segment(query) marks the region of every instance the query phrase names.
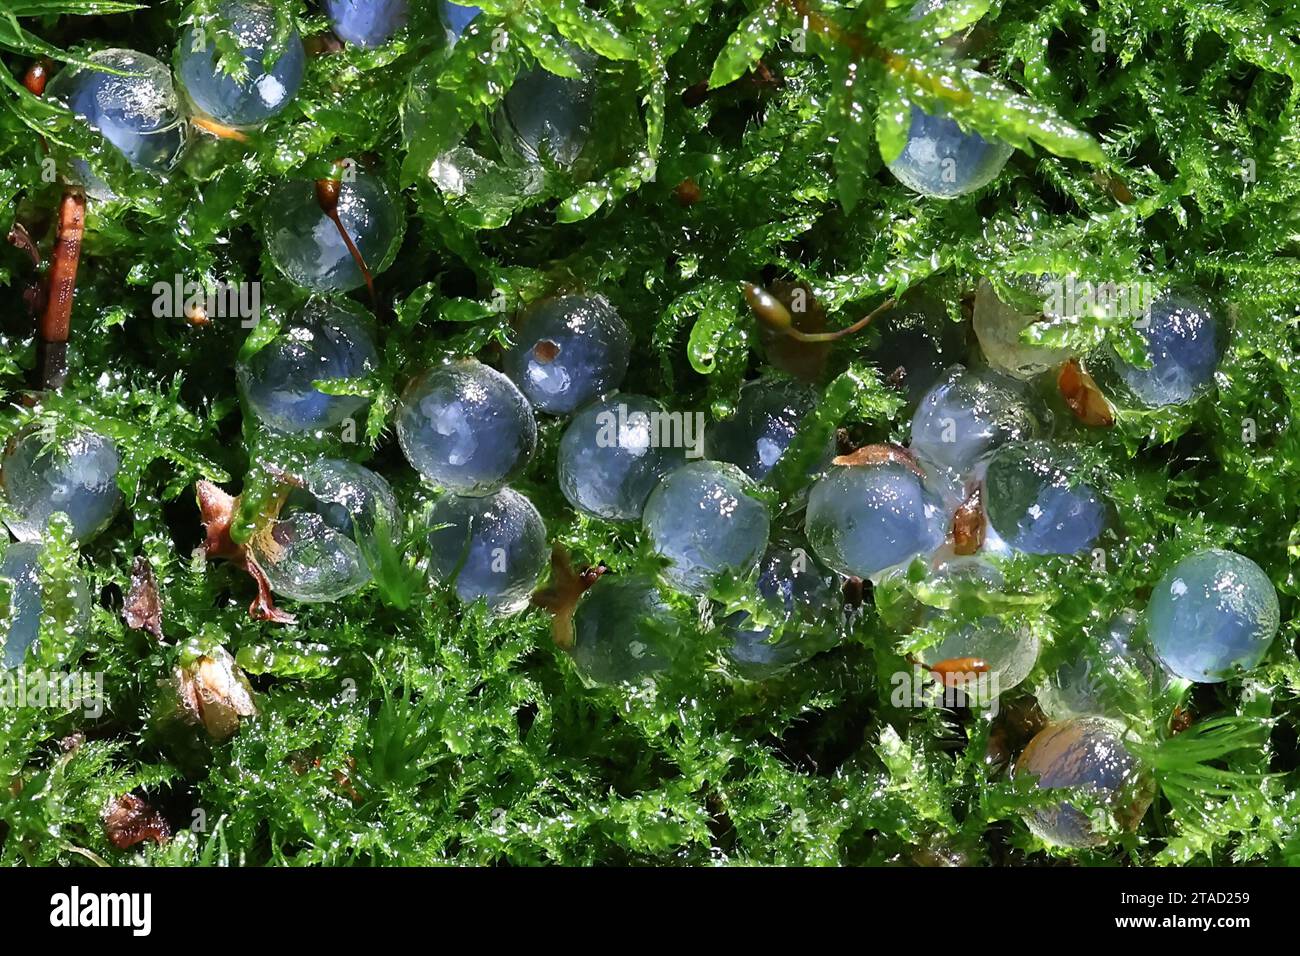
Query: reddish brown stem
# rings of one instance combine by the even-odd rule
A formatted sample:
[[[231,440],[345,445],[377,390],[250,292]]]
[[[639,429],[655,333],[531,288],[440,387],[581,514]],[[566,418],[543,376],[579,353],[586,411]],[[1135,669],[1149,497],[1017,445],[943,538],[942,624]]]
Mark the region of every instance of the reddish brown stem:
[[[862,578],[855,576],[849,576],[845,580],[842,590],[843,599],[846,606],[856,609],[861,607],[866,600],[867,592],[866,582]]]
[[[1176,706],[1170,720],[1170,735],[1176,735],[1185,731],[1191,726],[1195,719],[1195,715],[1190,709],[1186,709],[1181,706]]]
[[[28,256],[36,273],[22,290],[22,298],[29,315],[34,318],[45,310],[46,294],[39,271],[43,261],[39,248],[28,230],[21,222],[15,221],[7,237],[9,243]],[[27,398],[34,400],[34,395]]]
[[[146,631],[159,641],[163,640],[162,619],[162,603],[155,575],[148,559],[143,556],[137,556],[133,565],[130,588],[124,603],[123,616],[125,623],[132,629]]]
[[[69,334],[72,305],[84,231],[85,197],[79,190],[69,189],[64,195],[60,205],[57,241],[53,253],[49,276],[49,301],[40,323],[39,333],[44,340],[54,342],[66,342]]]
[[[832,342],[855,333],[866,327],[875,318],[895,305],[895,300],[891,298],[885,301],[870,313],[848,327],[832,332],[810,333],[803,332],[792,326],[786,334],[799,341],[812,343],[821,342]]]
[[[53,62],[45,57],[32,63],[24,75],[23,84],[29,93],[37,97],[42,97],[45,91],[49,75],[54,66]],[[39,136],[39,141],[43,149],[47,149],[48,145],[45,137]]]
[[[803,343],[830,343],[855,333],[864,328],[879,315],[895,306],[895,299],[888,299],[870,313],[848,327],[830,332],[805,332],[796,326],[793,315],[787,306],[765,289],[749,282],[741,282],[741,291],[747,303],[757,318],[771,331]]]
[[[67,379],[67,345],[70,333],[71,318],[85,222],[85,196],[79,188],[69,188],[64,194],[60,206],[57,240],[53,251],[48,277],[46,305],[38,323],[38,338],[37,387],[41,390],[60,389]]]
[[[679,204],[686,209],[700,201],[702,193],[700,186],[693,178],[687,177],[680,182],[674,190],[674,196]]]
[[[325,178],[316,181],[315,188],[317,201],[321,209],[333,222],[364,278],[377,316],[379,312],[379,303],[372,275],[364,258],[341,220],[338,210],[338,205],[341,194],[342,184],[341,180]]]

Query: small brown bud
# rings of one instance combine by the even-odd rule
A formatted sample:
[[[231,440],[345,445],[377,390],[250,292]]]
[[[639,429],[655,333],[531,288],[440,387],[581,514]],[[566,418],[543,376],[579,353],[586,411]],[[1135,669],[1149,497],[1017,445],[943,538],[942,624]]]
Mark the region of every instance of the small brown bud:
[[[172,835],[170,825],[162,815],[142,799],[129,793],[110,802],[103,816],[103,825],[109,841],[121,851],[149,839],[160,845],[169,841]]]
[[[212,655],[203,655],[187,666],[177,668],[174,675],[175,685],[183,713],[193,722],[202,724],[212,738],[218,741],[226,739],[238,731],[241,718],[256,716],[257,710],[252,697],[252,689],[242,671],[224,648],[217,648]]]

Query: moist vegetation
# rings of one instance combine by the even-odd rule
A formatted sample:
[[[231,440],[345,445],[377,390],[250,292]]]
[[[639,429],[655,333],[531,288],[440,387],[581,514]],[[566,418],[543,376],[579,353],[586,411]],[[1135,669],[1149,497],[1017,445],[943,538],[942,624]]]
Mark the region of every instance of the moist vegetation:
[[[1247,0],[954,0],[937,16],[910,23],[907,2],[485,0],[478,26],[448,51],[432,3],[414,3],[409,31],[377,51],[317,44],[299,98],[245,143],[194,133],[183,163],[163,180],[133,172],[72,116],[21,87],[23,72],[42,55],[61,67],[100,47],[127,46],[169,61],[187,20],[220,30],[215,0],[145,5],[94,0],[6,0],[0,39],[0,231],[20,224],[48,255],[62,190],[44,160],[85,155],[121,198],[89,204],[66,387],[33,406],[24,401],[36,355],[27,291],[38,275],[19,245],[0,249],[0,441],[31,422],[90,425],[118,441],[128,508],[80,553],[57,537],[49,561],[91,575],[97,605],[77,668],[104,674],[107,708],[100,717],[35,708],[0,709],[0,860],[9,863],[464,864],[1300,863],[1295,562],[1300,559],[1296,211],[1300,198],[1300,22],[1293,4]],[[427,495],[402,457],[391,429],[395,398],[409,379],[445,354],[497,355],[517,308],[548,293],[587,289],[610,297],[636,336],[628,390],[660,397],[672,408],[727,412],[744,382],[790,351],[761,334],[740,283],[804,283],[834,330],[916,285],[947,301],[955,321],[981,276],[1009,290],[1019,278],[1048,274],[1197,286],[1224,303],[1232,330],[1212,395],[1175,415],[1122,410],[1112,428],[1074,427],[1060,397],[1048,396],[1115,507],[1101,570],[1091,556],[1013,560],[1005,574],[1045,644],[1038,667],[991,724],[965,711],[892,707],[890,676],[908,667],[885,593],[868,599],[839,646],[768,682],[738,682],[715,662],[719,637],[700,627],[694,654],[648,690],[588,688],[554,642],[543,611],[498,621],[417,580]],[[1180,556],[1201,546],[1231,547],[1261,564],[1280,592],[1283,629],[1252,681],[1128,694],[1126,710],[1161,787],[1139,829],[1098,850],[1049,850],[1031,836],[1018,812],[1043,798],[1004,771],[1024,743],[1033,688],[1122,608],[1143,607],[1151,586]],[[409,225],[395,263],[377,277],[381,366],[361,388],[374,401],[355,442],[272,442],[240,412],[233,365],[306,298],[263,255],[262,198],[285,177],[325,177],[344,156],[401,188]],[[246,494],[233,534],[241,540],[280,469],[322,454],[361,460],[390,478],[409,516],[376,586],[331,605],[293,606],[296,625],[251,620],[252,581],[234,566],[193,557],[203,538],[193,488],[202,479]],[[558,36],[600,56],[596,136],[574,170],[548,169],[537,192],[522,196],[492,143],[489,114],[516,74],[538,61],[557,73],[574,68]],[[906,438],[905,406],[852,336],[798,357],[823,394],[821,410],[770,479],[785,501],[836,426],[855,444]],[[969,127],[1021,147],[992,186],[953,202],[919,200],[884,171],[879,155],[899,149],[910,103],[944,107]],[[563,423],[543,417],[539,452],[519,483],[579,566],[606,563],[615,574],[649,562],[635,531],[576,516],[557,490],[553,461]],[[258,714],[221,742],[175,714],[174,669],[225,647],[249,677]],[[153,285],[177,276],[209,283],[262,282],[263,323],[155,317]],[[163,813],[175,835],[118,849],[103,815],[129,792]],[[1134,334],[1121,321],[1086,319],[1045,328],[1044,340],[1084,356],[1105,341],[1130,350]],[[435,159],[464,141],[492,164],[465,196],[447,197],[429,177]],[[138,556],[151,563],[162,600],[161,640],[122,621]],[[279,16],[310,40],[328,27],[317,4],[274,0]],[[979,21],[962,59],[936,50],[935,38]]]

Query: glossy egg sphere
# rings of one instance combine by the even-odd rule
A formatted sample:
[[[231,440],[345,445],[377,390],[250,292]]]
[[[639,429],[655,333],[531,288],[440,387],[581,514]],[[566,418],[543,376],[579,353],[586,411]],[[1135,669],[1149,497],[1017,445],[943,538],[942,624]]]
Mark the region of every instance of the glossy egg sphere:
[[[843,617],[843,602],[837,577],[803,548],[771,547],[761,559],[758,592],[772,623],[758,624],[747,611],[736,612],[726,619],[723,629],[731,640],[722,652],[738,675],[752,680],[761,680],[781,673],[838,643]]]
[[[1040,638],[1030,626],[1002,612],[998,605],[1005,596],[1005,579],[996,566],[980,556],[958,556],[942,562],[929,579],[938,592],[950,594],[950,602],[941,607],[925,606],[920,621],[940,631],[940,641],[916,652],[917,661],[933,667],[941,663],[967,660],[983,662],[984,668],[952,671],[968,702],[985,705],[1021,684],[1032,672],[1040,653]]]
[[[755,481],[764,481],[792,442],[805,418],[817,405],[817,395],[810,387],[783,378],[750,382],[742,388],[733,415],[710,425],[705,434],[705,453],[710,459],[733,463]],[[818,470],[828,465],[834,453],[833,437],[828,439],[824,453],[817,465]]]
[[[435,582],[453,588],[460,600],[469,604],[482,598],[495,614],[513,614],[525,608],[548,562],[550,550],[542,517],[528,498],[513,489],[505,488],[490,495],[471,498],[446,495],[438,500],[429,514],[430,575]]]
[[[1103,718],[1092,716],[1049,724],[1032,739],[1016,763],[1014,773],[1016,777],[1033,775],[1040,789],[1084,788],[1095,793],[1098,800],[1106,806],[1116,829],[1134,831],[1152,802],[1154,791],[1150,778],[1124,744],[1119,726]],[[1042,840],[1060,846],[1080,848],[1102,845],[1109,841],[1109,835],[1094,828],[1088,815],[1067,801],[1054,806],[1026,813],[1027,826]]]
[[[963,678],[966,696],[973,703],[986,704],[1022,683],[1032,671],[1040,651],[1040,642],[1033,630],[1005,622],[996,615],[989,614],[953,627],[941,641],[919,652],[915,657],[924,664],[934,666],[940,663],[968,659],[983,661],[987,669],[973,670]]]
[[[446,31],[449,42],[453,43],[463,35],[472,21],[482,13],[481,8],[471,5],[466,5],[455,3],[450,0],[439,0],[439,14]]]
[[[1068,449],[1044,441],[1012,442],[997,450],[990,459],[985,477],[985,508],[989,521],[1000,537],[1013,549],[1026,553],[1045,555],[1073,555],[1091,547],[1106,524],[1106,508],[1101,496],[1078,476],[1079,464]]]
[[[1069,357],[1069,350],[1034,345],[1025,341],[1024,334],[1033,325],[1043,321],[1042,308],[1033,309],[1027,302],[1019,308],[1003,301],[988,280],[980,280],[974,302],[973,327],[983,353],[989,364],[1005,374],[1024,380],[1032,379],[1056,368]],[[1026,300],[1044,302],[1045,297],[1026,290]]]
[[[41,430],[29,431],[12,439],[0,460],[0,486],[10,507],[16,516],[8,521],[9,530],[21,541],[36,542],[44,536],[50,517],[61,512],[70,520],[74,538],[83,543],[92,539],[112,521],[123,501],[117,482],[121,461],[117,447],[112,440],[85,429],[79,429],[70,435],[56,436]]]
[[[1203,394],[1211,387],[1219,359],[1221,333],[1215,316],[1208,302],[1200,295],[1189,293],[1172,293],[1157,299],[1146,316],[1134,322],[1144,342],[1151,367],[1139,368],[1111,353],[1113,367],[1138,402],[1146,407],[1158,407],[1188,403]]]
[[[1089,649],[1063,662],[1050,677],[1034,691],[1044,713],[1052,720],[1061,720],[1090,715],[1121,717],[1126,707],[1133,708],[1135,695],[1150,694],[1157,669],[1150,655],[1147,643],[1136,632],[1141,616],[1136,610],[1125,609],[1113,617],[1099,635],[1089,635]]]
[[[891,462],[877,465],[835,466],[812,486],[807,506],[806,533],[814,553],[832,569],[843,574],[868,579],[888,569],[934,551],[943,543],[946,532],[947,514],[938,496],[927,487],[922,477],[903,464]]]
[[[503,358],[503,371],[515,382],[537,410],[554,415],[567,415],[621,385],[628,368],[632,343],[631,333],[618,313],[605,297],[598,295],[567,295],[538,302],[525,313],[512,345]]]
[[[537,422],[530,403],[507,376],[473,359],[449,362],[435,367],[414,380],[405,391],[397,417],[398,438],[408,460],[426,481],[453,494],[475,496],[494,493],[527,465],[537,445]]]
[[[1027,395],[1016,381],[988,369],[968,369],[957,366],[948,371],[922,399],[912,419],[910,449],[925,463],[956,477],[965,476],[975,464],[994,449],[1011,441],[1034,437],[1038,431],[1038,422],[1030,407]]]
[[[290,483],[278,514],[255,532],[247,546],[276,593],[295,600],[312,603],[332,602],[359,590],[372,580],[372,566],[379,549],[378,535],[390,537],[383,545],[397,547],[393,537],[400,532],[401,522],[397,501],[387,481],[371,470],[349,461],[323,458],[304,468]]]
[[[277,54],[273,47],[278,28],[275,10],[268,4],[251,0],[225,0],[218,5],[219,20],[205,27],[191,26],[182,34],[177,51],[177,74],[189,97],[198,109],[227,126],[244,127],[262,124],[285,109],[299,92],[306,66],[306,55],[297,29],[290,24],[283,51]],[[210,33],[219,27],[223,32],[223,37],[238,46],[244,76],[240,80],[223,70],[217,36]]]
[[[913,105],[907,138],[902,153],[887,165],[895,177],[907,187],[923,196],[940,199],[954,199],[980,189],[997,177],[1014,151],[1013,147],[998,139],[989,140],[974,131],[966,132],[951,117],[929,113]]]
[[[868,327],[866,353],[870,362],[877,367],[886,383],[905,392],[909,403],[915,405],[947,370],[966,356],[966,324],[952,321],[943,302],[923,290],[913,290],[885,315]]]
[[[237,376],[243,399],[251,413],[268,428],[287,433],[308,433],[336,427],[368,408],[369,400],[360,396],[330,395],[315,388],[316,381],[360,379],[378,368],[379,358],[367,320],[355,310],[322,300],[312,300],[294,314],[269,343],[236,365]]]
[[[609,685],[642,682],[670,666],[681,632],[673,610],[666,602],[655,580],[641,575],[605,574],[579,600],[573,619],[574,643],[570,653],[581,675],[593,683]]]
[[[0,543],[0,669],[15,669],[23,666],[29,649],[39,648],[40,624],[47,598],[66,603],[70,627],[74,632],[67,635],[69,647],[75,647],[81,644],[80,632],[88,625],[91,612],[90,584],[78,572],[71,581],[62,582],[62,590],[55,594],[47,594],[41,571],[42,544],[28,542]]]
[[[581,74],[578,78],[563,77],[537,66],[518,76],[494,116],[493,124],[500,144],[527,163],[569,168],[578,160],[591,136],[596,96],[595,57],[567,43],[564,47],[577,65]]]
[[[365,277],[333,219],[323,211],[318,201],[314,182],[290,180],[272,188],[264,205],[263,226],[267,254],[276,266],[289,280],[304,288],[323,293],[352,291],[365,285]],[[379,275],[392,263],[405,230],[405,214],[394,192],[378,176],[356,169],[343,171],[337,207],[337,215],[373,277]]]
[[[672,442],[672,427],[664,427],[666,411],[657,400],[640,395],[618,394],[584,407],[573,418],[560,441],[557,466],[559,486],[566,499],[578,510],[607,520],[634,521],[641,518],[648,497],[662,477],[685,462],[685,450]]]
[[[755,488],[753,481],[732,464],[709,461],[692,461],[664,477],[650,495],[643,514],[643,528],[657,553],[669,561],[662,572],[664,580],[675,589],[694,595],[706,595],[724,573],[742,578],[753,572],[768,543],[770,520],[766,506],[751,495]]]
[[[353,45],[370,48],[385,45],[406,23],[409,13],[407,0],[326,0],[325,9],[335,33],[342,40]]]
[[[137,169],[153,172],[166,172],[176,163],[184,143],[184,120],[169,68],[153,57],[127,49],[104,49],[88,55],[87,60],[120,73],[102,72],[89,67],[70,66],[57,75],[49,84],[46,95],[64,103],[68,109],[95,129]],[[74,173],[93,198],[113,198],[112,190],[92,173],[84,159],[74,161]]]
[[[1170,672],[1179,677],[1201,683],[1216,683],[1257,666],[1264,659],[1280,626],[1280,612],[1276,590],[1265,572],[1249,558],[1227,550],[1210,549],[1189,555],[1173,566],[1158,582],[1152,592],[1146,613],[1147,631],[1156,655]]]

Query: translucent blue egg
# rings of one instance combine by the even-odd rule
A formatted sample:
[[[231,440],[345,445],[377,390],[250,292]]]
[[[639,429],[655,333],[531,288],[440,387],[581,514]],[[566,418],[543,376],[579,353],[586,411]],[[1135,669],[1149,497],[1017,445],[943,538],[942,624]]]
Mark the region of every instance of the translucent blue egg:
[[[28,648],[38,641],[42,601],[39,573],[39,560],[42,546],[35,543],[16,542],[9,544],[0,560],[0,594],[6,595],[6,602],[0,605],[5,613],[0,619],[4,632],[2,665],[6,668],[22,667]]]
[[[671,422],[663,406],[656,400],[640,395],[618,394],[590,405],[575,415],[561,439],[558,454],[558,477],[560,489],[570,504],[581,511],[610,521],[640,521],[646,500],[662,477],[685,462],[685,451],[672,442]]]
[[[1134,830],[1152,802],[1154,791],[1150,778],[1125,745],[1119,727],[1104,718],[1091,716],[1050,724],[1032,739],[1015,765],[1014,776],[1035,776],[1039,789],[1082,788],[1091,791],[1108,812],[1115,830]],[[1108,831],[1094,828],[1088,815],[1067,801],[1027,813],[1025,822],[1040,839],[1055,845],[1078,848],[1103,845],[1111,839]]]
[[[534,413],[526,398],[507,376],[475,360],[461,360],[438,365],[413,381],[404,394],[397,418],[398,438],[409,462],[430,483],[456,495],[485,496],[499,489],[528,463],[536,447],[537,429]]]
[[[805,550],[772,547],[760,561],[758,592],[773,623],[758,625],[746,610],[731,614],[723,624],[731,641],[723,652],[739,675],[752,680],[761,680],[783,672],[837,643],[843,621],[843,602],[837,577]]]
[[[1200,295],[1188,293],[1171,293],[1160,298],[1152,305],[1148,315],[1134,322],[1146,345],[1146,353],[1151,362],[1150,368],[1140,369],[1111,353],[1112,365],[1127,387],[1141,404],[1151,407],[1185,404],[1200,396],[1211,386],[1219,358],[1219,335],[1216,319],[1208,303]]]
[[[692,461],[664,477],[649,497],[643,515],[643,527],[657,553],[669,561],[662,573],[665,581],[677,590],[696,595],[706,595],[724,573],[743,578],[755,569],[768,543],[770,521],[766,505],[750,495],[755,488],[753,481],[732,464],[709,461]]]
[[[681,638],[681,629],[672,609],[665,601],[655,580],[639,575],[605,574],[580,599],[573,619],[574,641],[571,653],[578,670],[590,681],[600,684],[640,683],[669,667]]]
[[[47,91],[49,96],[62,102],[74,113],[100,132],[103,137],[121,152],[134,168],[160,173],[171,168],[179,156],[184,140],[183,118],[168,68],[152,56],[125,49],[106,49],[91,54],[86,58],[93,63],[126,74],[118,75],[97,71],[88,67],[69,67],[55,77]],[[93,175],[83,159],[75,163],[77,175],[93,197],[110,198],[113,194],[103,182]]]
[[[518,77],[495,114],[493,124],[501,144],[529,164],[552,164],[561,168],[571,167],[578,159],[590,138],[594,112],[596,83],[593,71],[596,59],[573,45],[566,45],[566,50],[577,64],[582,75],[578,78],[561,77],[537,66]]]
[[[216,36],[193,25],[182,34],[177,51],[178,76],[188,95],[197,108],[222,124],[234,127],[254,126],[265,122],[285,109],[298,93],[305,71],[306,57],[298,31],[291,26],[284,50],[276,59],[272,56],[277,27],[275,11],[270,5],[252,0],[224,0],[218,7],[221,28],[240,50],[245,76],[239,79],[222,70]]]
[[[1145,641],[1136,633],[1141,615],[1132,609],[1125,609],[1117,614],[1097,636],[1089,635],[1090,649],[1062,663],[1034,692],[1045,714],[1052,720],[1064,720],[1080,716],[1097,715],[1118,718],[1134,707],[1136,696],[1144,697],[1151,692],[1156,669]]]
[[[1048,300],[1048,292],[1044,290],[1050,280],[1023,280],[1025,301],[1018,307],[1001,300],[989,280],[981,280],[975,296],[972,325],[985,358],[996,369],[1018,379],[1028,380],[1054,369],[1070,357],[1069,350],[1034,345],[1025,341],[1023,335],[1033,324],[1044,320],[1043,304]]]
[[[926,582],[925,592],[930,594],[922,608],[919,623],[926,625],[938,640],[916,652],[915,659],[927,666],[966,659],[981,660],[986,667],[969,671],[949,670],[949,687],[959,687],[963,695],[958,701],[973,705],[987,705],[1020,684],[1032,673],[1040,652],[1040,639],[1032,627],[1005,612],[1006,582],[1000,570],[983,556],[956,556],[940,562]]]
[[[252,414],[268,428],[287,433],[315,432],[339,426],[368,407],[369,400],[360,396],[330,395],[315,388],[316,381],[360,379],[378,367],[378,354],[365,318],[347,307],[321,300],[312,300],[294,314],[271,342],[237,365],[237,376],[243,399]]]
[[[905,391],[909,403],[916,404],[948,368],[964,359],[966,351],[966,326],[951,320],[943,303],[922,290],[909,294],[867,331],[868,340],[867,355],[889,385]]]
[[[940,626],[946,631],[941,641],[916,653],[917,660],[932,667],[940,663],[968,659],[982,661],[986,668],[954,675],[967,703],[986,705],[1023,683],[1035,666],[1041,647],[1037,634],[1030,628],[1010,623],[994,613],[958,622],[946,619]],[[934,616],[942,616],[944,612],[935,611]]]
[[[965,701],[971,704],[988,705],[1003,694],[1021,684],[1032,671],[1040,651],[1040,640],[1030,628],[1009,624],[997,615],[992,614],[952,624],[941,641],[916,653],[916,659],[925,665],[934,666],[940,663],[971,659],[983,662],[983,667],[965,674],[958,672],[950,673],[948,680],[957,680]],[[933,612],[937,617],[945,612]]]
[[[912,419],[910,449],[926,464],[958,477],[965,476],[976,463],[994,449],[1010,441],[1035,437],[1039,424],[1030,408],[1026,394],[1016,381],[986,368],[968,369],[955,365],[922,399]]]
[[[804,419],[816,407],[817,395],[811,388],[789,380],[775,379],[752,382],[743,387],[733,415],[709,426],[705,438],[705,453],[710,459],[734,463],[754,481],[764,481],[791,443]],[[834,453],[834,441],[830,437],[816,470],[827,466]]]
[[[389,537],[382,545],[396,549],[395,536],[400,533],[400,511],[389,484],[373,471],[347,460],[323,459],[309,465],[288,482],[286,495],[278,514],[255,532],[248,545],[251,555],[261,567],[275,593],[308,604],[331,602],[358,591],[372,580],[372,567],[380,550],[379,534]]]
[[[455,3],[450,0],[441,0],[439,7],[440,16],[447,32],[449,41],[453,43],[463,35],[472,21],[482,13],[481,9],[476,6]]]
[[[63,513],[69,519],[75,539],[83,543],[93,538],[110,523],[124,500],[116,482],[122,461],[113,440],[87,430],[79,430],[69,437],[59,437],[42,429],[24,433],[12,440],[0,461],[0,484],[9,505],[18,517],[8,520],[9,528],[20,541],[33,542],[42,539],[52,514]]]
[[[408,0],[326,0],[325,7],[335,33],[342,40],[353,45],[372,48],[384,45],[406,24],[408,13]]]
[[[570,295],[545,300],[531,307],[524,316],[512,346],[505,354],[502,367],[539,411],[557,415],[566,415],[621,385],[628,368],[632,343],[631,333],[615,309],[603,296]]]
[[[14,669],[23,666],[29,648],[39,648],[40,624],[47,597],[40,566],[43,547],[38,543],[16,542],[0,545],[0,668]],[[69,626],[79,632],[87,626],[91,611],[89,584],[78,573],[72,581],[62,582],[65,589],[49,597],[69,604]],[[80,644],[80,634],[68,634],[70,647]]]
[[[264,208],[263,229],[268,255],[283,274],[295,284],[322,293],[351,291],[365,285],[365,277],[334,222],[320,207],[313,182],[289,181],[272,188]],[[379,177],[353,168],[343,174],[337,207],[338,216],[373,277],[391,266],[405,230],[405,215],[395,195]]]
[[[907,139],[902,153],[887,166],[895,177],[907,187],[924,196],[941,199],[953,199],[980,189],[997,177],[1014,151],[1013,147],[999,139],[987,140],[977,132],[964,132],[956,121],[945,115],[933,115],[913,105]]]
[[[878,465],[858,466],[836,466],[815,483],[809,495],[805,531],[813,551],[829,567],[845,575],[870,578],[890,568],[935,551],[945,541],[947,514],[938,496],[926,486],[922,478],[905,465],[891,462]]]
[[[1219,683],[1262,662],[1278,630],[1281,616],[1276,592],[1268,576],[1254,561],[1231,551],[1211,549],[1184,557],[1160,579],[1153,590],[1146,613],[1148,635],[1157,656],[1169,671],[1180,678],[1201,683]]]
[[[513,614],[525,608],[548,562],[550,552],[543,519],[528,498],[513,489],[505,488],[488,496],[472,498],[445,495],[437,501],[429,516],[430,575],[434,581],[453,588],[460,600],[469,604],[481,598],[496,614]]]
[[[985,506],[989,521],[1000,537],[1014,549],[1026,553],[1046,555],[1073,555],[1090,548],[1103,529],[1106,521],[1106,509],[1100,494],[1078,478],[1079,463],[1069,450],[1044,441],[1012,442],[995,452],[989,460],[985,481]]]
[[[974,191],[988,184],[999,174],[1014,150],[1011,146],[997,139],[988,140],[974,132],[966,132],[945,113],[929,113],[914,105],[911,110],[908,136],[902,154],[887,166],[902,183],[921,195],[941,199],[951,199]],[[915,21],[939,10],[944,4],[944,0],[916,0],[908,14],[908,19]],[[943,45],[952,51],[961,52],[965,43],[960,36],[946,38]]]

